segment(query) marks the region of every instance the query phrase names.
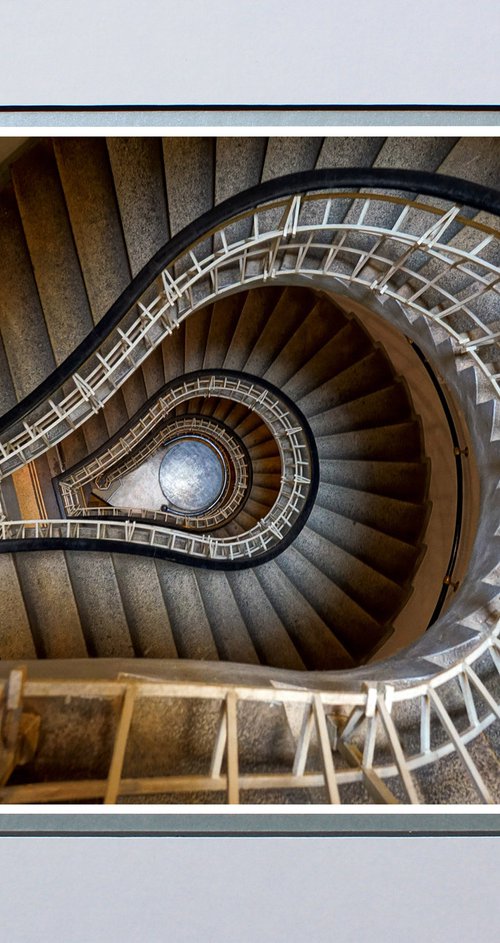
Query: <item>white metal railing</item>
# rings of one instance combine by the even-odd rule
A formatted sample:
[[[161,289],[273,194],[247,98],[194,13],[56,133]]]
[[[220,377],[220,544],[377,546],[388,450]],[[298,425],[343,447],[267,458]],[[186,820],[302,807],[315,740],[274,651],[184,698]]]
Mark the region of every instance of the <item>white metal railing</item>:
[[[314,276],[362,286],[375,295],[393,297],[409,310],[443,329],[453,339],[457,355],[469,357],[491,384],[492,396],[500,393],[498,365],[500,268],[500,233],[461,213],[458,205],[447,209],[385,194],[338,191],[291,195],[225,221],[212,233],[214,250],[207,254],[207,233],[177,258],[160,275],[86,364],[53,396],[0,438],[0,476],[5,476],[57,443],[102,407],[145,358],[195,310],[223,294],[281,277]],[[373,208],[398,212],[395,221],[386,227],[371,218]],[[241,239],[241,226],[244,221],[251,231]],[[338,213],[340,205],[349,206],[348,215]],[[453,289],[454,277],[457,281],[456,294]]]
[[[281,463],[280,485],[274,504],[255,526],[238,536],[229,537],[199,534],[191,536],[173,528],[139,523],[130,509],[128,515],[133,521],[86,520],[80,516],[72,521],[49,520],[4,522],[0,525],[0,539],[24,540],[42,538],[116,540],[174,551],[179,554],[218,560],[237,560],[259,556],[269,551],[284,539],[301,515],[309,498],[313,475],[313,460],[310,440],[299,412],[277,392],[253,377],[214,371],[175,381],[121,437],[70,476],[65,486],[76,490],[114,466],[116,462],[129,453],[179,405],[193,398],[214,396],[242,403],[254,412],[268,427],[276,443]]]
[[[311,675],[303,687],[163,680],[122,673],[115,681],[30,679],[22,670],[14,670],[5,684],[5,703],[12,706],[9,731],[20,732],[23,701],[29,712],[41,698],[43,704],[71,699],[117,700],[121,705],[110,748],[111,761],[107,778],[7,784],[15,766],[15,736],[2,773],[0,768],[0,802],[11,804],[102,799],[105,804],[115,803],[119,797],[205,792],[222,793],[230,805],[241,802],[245,791],[323,788],[327,803],[342,803],[343,789],[357,783],[364,785],[365,800],[380,804],[419,803],[426,800],[425,780],[420,775],[430,763],[438,764],[455,752],[479,802],[491,805],[495,800],[489,783],[470,753],[470,743],[500,717],[500,707],[493,692],[500,676],[500,619],[490,630],[479,637],[474,649],[449,669],[424,682],[398,688],[389,684],[378,685],[366,682],[359,691],[317,688]],[[126,757],[133,759],[129,742],[136,704],[150,698],[155,705],[166,699],[174,711],[180,702],[219,705],[218,714],[203,712],[203,742],[206,754],[206,769],[187,775],[176,769],[148,776],[123,775]],[[250,722],[254,728],[258,711],[271,705],[282,709],[274,712],[274,736],[291,736],[286,709],[292,707],[299,721],[289,768],[269,769],[262,773],[258,741],[249,736],[246,710],[251,709]],[[480,679],[475,662],[489,658],[490,678],[487,683]],[[408,739],[405,721],[409,712],[414,718],[411,731],[419,730],[418,745]],[[181,764],[187,757],[181,740],[177,751]],[[51,721],[42,715],[42,728],[49,730]],[[196,732],[196,721],[192,719],[191,738]],[[72,733],[67,723],[66,746]],[[453,695],[453,708],[446,704]],[[435,721],[441,735],[436,737]]]
[[[124,517],[149,519],[169,527],[184,527],[193,530],[207,530],[219,526],[233,518],[246,498],[249,484],[249,474],[248,459],[237,437],[221,423],[209,417],[189,416],[169,421],[166,426],[164,417],[161,431],[150,437],[142,448],[138,446],[128,459],[115,460],[115,465],[111,467],[104,461],[102,475],[94,476],[95,462],[99,462],[99,455],[94,459],[93,470],[89,476],[86,463],[79,467],[73,474],[60,478],[58,483],[67,517]],[[85,504],[83,485],[90,482],[101,491],[107,491],[114,482],[120,480],[170,441],[183,434],[206,435],[220,450],[225,462],[231,470],[231,474],[226,476],[226,484],[215,506],[205,513],[189,516],[149,509],[111,506],[103,507],[90,507]],[[129,454],[122,437],[125,450],[122,455]],[[140,435],[135,441],[143,441]]]

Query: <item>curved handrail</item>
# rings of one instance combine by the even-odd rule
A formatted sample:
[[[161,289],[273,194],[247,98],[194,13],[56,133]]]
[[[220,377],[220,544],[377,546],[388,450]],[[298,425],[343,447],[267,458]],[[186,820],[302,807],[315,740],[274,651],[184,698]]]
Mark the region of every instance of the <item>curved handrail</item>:
[[[120,517],[124,519],[140,518],[147,521],[188,530],[206,530],[220,527],[232,520],[247,500],[252,478],[250,458],[244,445],[227,426],[211,417],[192,414],[163,423],[160,431],[148,437],[145,445],[136,447],[126,460],[102,472],[104,480],[100,482],[99,475],[94,478],[94,486],[103,491],[108,490],[112,483],[136,468],[173,438],[185,434],[206,434],[217,444],[232,472],[227,477],[226,485],[214,506],[207,511],[193,516],[187,516],[171,511],[154,511],[150,509],[128,508],[111,505],[104,507],[87,506],[82,501],[82,491],[79,482],[84,476],[85,464],[80,470],[80,474],[72,475],[70,470],[57,477],[57,485],[61,493],[65,515],[69,517]]]
[[[201,396],[220,397],[246,405],[267,425],[275,440],[281,463],[280,486],[270,510],[252,527],[236,537],[224,537],[201,533],[190,533],[144,520],[132,520],[132,513],[123,521],[112,515],[77,516],[64,520],[6,521],[0,522],[0,549],[5,551],[15,543],[19,551],[59,545],[74,549],[99,549],[102,541],[118,551],[145,553],[185,561],[188,555],[191,565],[203,560],[206,566],[237,568],[246,565],[256,565],[274,557],[292,542],[305,524],[314,504],[319,483],[319,462],[315,440],[307,420],[299,408],[270,382],[255,376],[222,369],[210,370],[206,369],[183,375],[167,384],[141,408],[128,424],[94,454],[91,460],[83,460],[70,478],[79,486],[111,467],[152,431],[180,404]]]
[[[63,362],[41,384],[0,417],[0,435],[15,422],[22,420],[37,406],[51,395],[88,360],[162,271],[182,253],[201,238],[205,238],[226,220],[243,214],[262,203],[278,200],[289,195],[332,189],[353,187],[391,189],[430,196],[467,206],[472,209],[500,216],[500,191],[459,178],[420,171],[379,168],[340,168],[300,172],[283,176],[254,186],[222,202],[190,223],[161,247],[135,277],[98,323]]]
[[[72,373],[72,389],[56,402],[47,398],[44,414],[23,422],[7,441],[0,441],[0,473],[8,474],[62,440],[104,404],[157,345],[196,309],[222,294],[264,282],[270,277],[318,276],[318,268],[326,278],[360,284],[375,293],[392,297],[444,328],[491,381],[495,393],[500,394],[499,378],[483,358],[500,335],[474,311],[474,300],[490,291],[494,294],[495,310],[500,269],[479,253],[500,233],[460,215],[457,206],[447,211],[394,196],[367,193],[325,192],[321,187],[303,196],[289,193],[285,200],[259,204],[250,211],[225,219],[217,234],[218,248],[206,255],[207,232],[185,252],[181,266],[161,269],[161,281],[149,285],[148,295],[136,300],[137,310],[127,309],[128,322],[107,337],[106,346],[95,352],[86,377]],[[476,282],[473,293],[459,300],[433,277],[429,280],[405,261],[423,251],[442,267],[439,278],[454,269]],[[400,208],[397,221],[388,228],[363,223],[367,210],[372,201],[386,201]],[[457,222],[480,233],[482,241],[469,251],[439,240]],[[343,224],[329,217],[333,202],[347,199],[360,203],[359,219]],[[424,218],[431,216],[431,226],[420,220],[420,231],[400,228],[411,207]],[[431,288],[445,308],[433,314],[419,296]],[[234,231],[234,225],[252,214],[252,236],[242,240]],[[375,244],[368,250],[346,241],[348,234],[375,236]],[[470,327],[469,335],[447,320],[459,310]],[[338,270],[337,256],[350,260],[346,271]],[[402,288],[396,286],[392,275],[406,275]],[[333,241],[313,237],[329,233]],[[420,286],[407,292],[412,279]],[[391,244],[385,255],[380,247]]]
[[[431,616],[428,626],[428,629],[435,623],[441,612],[448,594],[448,590],[453,583],[452,578],[457,559],[462,529],[464,490],[462,462],[464,451],[461,447],[456,426],[446,397],[433,369],[420,347],[412,341],[412,348],[420,359],[430,378],[441,404],[447,423],[454,451],[456,480],[457,491],[455,521],[451,550],[442,588]],[[464,453],[468,454],[467,448]]]

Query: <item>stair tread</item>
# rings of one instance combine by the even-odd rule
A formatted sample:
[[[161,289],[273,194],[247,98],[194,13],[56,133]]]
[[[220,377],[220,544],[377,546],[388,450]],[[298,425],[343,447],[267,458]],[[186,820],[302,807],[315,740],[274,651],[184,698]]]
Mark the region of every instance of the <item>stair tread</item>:
[[[284,392],[292,399],[297,402],[303,401],[316,390],[322,388],[326,383],[331,384],[333,378],[351,368],[373,350],[373,342],[364,329],[358,322],[353,319],[345,322],[340,328],[312,357],[302,364],[283,385]]]
[[[249,569],[240,571],[227,573],[227,577],[240,611],[245,614],[245,622],[261,664],[300,670],[304,668],[303,662],[280,619],[271,604],[258,579],[257,571]]]
[[[0,327],[4,349],[17,399],[21,399],[38,386],[55,367],[55,360],[45,322],[20,219],[19,213],[12,189],[9,188],[0,195]]]
[[[218,660],[218,653],[193,568],[158,559],[156,566],[175,643],[179,657],[200,660]]]
[[[162,149],[159,139],[135,136],[126,138],[112,137],[107,138],[107,146],[132,275],[135,276],[169,237]]]
[[[131,275],[120,216],[116,199],[107,149],[104,139],[92,138],[56,138],[54,148],[72,228],[94,321],[98,321],[127,286]]]
[[[224,573],[200,569],[196,571],[196,577],[218,651],[221,660],[251,664],[259,664],[259,659],[241,613],[239,609],[230,585]]]
[[[2,587],[2,604],[0,608],[0,660],[32,659],[37,657],[34,642],[23,596],[12,554],[0,554],[0,583]]]
[[[394,497],[323,482],[321,493],[321,502],[322,506],[360,523],[373,527],[391,536],[399,538],[406,543],[413,544],[419,539],[428,513],[428,504],[417,504]]]
[[[379,348],[368,352],[353,363],[346,365],[344,369],[331,379],[297,399],[297,404],[307,417],[313,417],[329,409],[351,400],[373,392],[393,381],[394,375],[386,356]]]
[[[143,658],[177,658],[177,652],[155,565],[154,559],[123,554],[113,554],[113,563],[121,599],[136,656]]]
[[[63,551],[57,551],[38,551],[31,553],[21,553],[17,555],[16,566],[38,656],[48,658],[86,657],[87,648],[68,567]]]
[[[134,651],[124,612],[111,554],[107,552],[83,552],[71,550],[65,552],[69,574],[87,646],[89,657],[134,657]]]
[[[323,459],[321,466],[321,481],[348,490],[364,491],[383,497],[387,497],[407,503],[421,503],[426,495],[429,471],[428,464],[424,462],[379,461],[344,459],[333,460]]]
[[[93,319],[69,220],[53,148],[49,141],[43,141],[20,157],[12,169],[12,178],[38,290],[56,362],[61,363],[86,336],[93,328]]]
[[[362,608],[373,616],[377,622],[385,623],[398,611],[407,595],[407,590],[391,579],[335,543],[333,533],[327,539],[314,529],[314,520],[309,519],[306,526],[297,537],[294,544],[298,550],[320,569]]]
[[[308,669],[336,670],[351,667],[353,663],[352,658],[341,643],[279,566],[279,560],[267,563],[258,569],[258,577],[265,590],[274,608],[280,617]]]
[[[411,409],[406,390],[401,381],[396,381],[390,385],[349,401],[310,418],[309,422],[314,435],[318,436],[352,431],[363,428],[368,428],[379,425],[381,416],[384,416],[384,424],[400,422],[411,417]]]
[[[316,440],[320,459],[331,458],[381,460],[416,462],[422,455],[421,426],[419,420],[411,420],[406,422],[389,425],[380,425],[375,428],[359,429],[354,431],[318,436]]]
[[[277,559],[278,564],[291,581],[351,655],[357,659],[366,657],[385,635],[387,630],[382,626],[306,557],[302,556],[295,544],[287,548]]]
[[[278,387],[282,387],[307,363],[330,341],[331,337],[342,329],[348,322],[342,311],[331,301],[325,298],[319,298],[316,303],[304,317],[290,338],[283,346],[263,376]]]
[[[280,296],[275,307],[263,327],[242,368],[245,372],[264,377],[266,371],[274,361],[283,344],[290,335],[302,322],[306,314],[314,305],[314,298],[307,289],[293,287],[285,289]]]
[[[163,153],[164,159],[170,232],[172,236],[213,206],[213,175],[214,142],[212,138],[199,138],[170,137],[163,140]]]

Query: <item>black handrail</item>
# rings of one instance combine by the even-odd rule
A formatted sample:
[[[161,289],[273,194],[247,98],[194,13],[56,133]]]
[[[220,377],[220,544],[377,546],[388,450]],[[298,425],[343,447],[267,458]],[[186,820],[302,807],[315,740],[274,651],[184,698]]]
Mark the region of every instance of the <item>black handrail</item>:
[[[235,216],[255,208],[260,204],[295,194],[349,187],[391,189],[430,196],[467,206],[475,210],[500,215],[500,191],[454,177],[420,171],[379,168],[341,168],[308,171],[291,174],[256,185],[222,202],[188,225],[161,247],[131,282],[95,327],[65,360],[34,390],[4,414],[0,421],[0,435],[14,423],[27,417],[29,413],[62,386],[94,353],[150,285],[171,262],[207,232]]]
[[[465,450],[461,448],[456,427],[448,402],[441,385],[427,357],[414,341],[408,339],[413,349],[421,361],[426,370],[439,398],[449,429],[454,451],[455,461],[457,494],[456,507],[455,525],[450,555],[440,594],[428,625],[428,629],[434,624],[440,614],[447,596],[448,590],[452,582],[452,575],[456,562],[461,536],[463,516],[463,479],[462,456],[468,453],[467,446]]]

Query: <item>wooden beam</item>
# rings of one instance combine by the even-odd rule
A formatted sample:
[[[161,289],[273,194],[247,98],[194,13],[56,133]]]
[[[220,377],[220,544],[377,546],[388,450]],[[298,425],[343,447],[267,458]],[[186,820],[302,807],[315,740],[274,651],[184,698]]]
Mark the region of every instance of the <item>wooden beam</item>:
[[[220,777],[221,769],[227,741],[227,724],[226,705],[224,702],[221,706],[215,743],[212,755],[210,769],[210,776],[212,779]]]
[[[380,715],[399,773],[409,800],[411,804],[419,804],[419,800],[401,745],[393,719],[387,708],[383,695],[379,695],[377,701],[378,711]]]
[[[340,797],[337,784],[333,759],[323,705],[320,694],[315,694],[313,702],[316,725],[324,770],[326,787],[330,803],[335,804],[340,804]]]
[[[12,670],[9,675],[3,712],[0,742],[0,787],[6,784],[16,764],[16,755],[22,714],[23,700],[23,690],[26,677],[26,666]]]
[[[123,765],[127,743],[132,717],[136,694],[135,685],[128,684],[123,697],[121,713],[115,737],[112,760],[110,766],[104,800],[104,804],[114,804],[118,796]]]
[[[338,746],[338,750],[352,768],[360,769],[363,776],[363,782],[368,793],[376,803],[387,804],[400,804],[398,800],[387,786],[381,777],[377,774],[373,768],[364,767],[362,755],[356,747],[339,741]]]
[[[301,776],[304,772],[306,764],[310,742],[314,721],[314,713],[311,705],[305,705],[302,723],[293,764],[293,776]]]
[[[226,699],[227,741],[227,795],[229,804],[239,804],[238,759],[237,720],[237,697],[235,691],[228,691]]]
[[[78,780],[49,783],[45,782],[25,785],[7,786],[0,788],[0,801],[4,804],[26,804],[59,802],[103,798],[107,788],[107,780]],[[223,775],[218,778],[195,775],[189,776],[169,776],[138,778],[123,778],[120,783],[120,796],[160,795],[166,793],[227,792],[227,776]],[[324,772],[315,772],[296,777],[291,774],[246,774],[239,777],[240,788],[260,790],[298,788],[302,789],[325,786]]]
[[[493,800],[478,770],[463,743],[461,738],[439,696],[434,689],[429,688],[429,694],[435,711],[448,735],[455,746],[456,750],[476,789],[479,795],[484,802],[488,804],[493,804]]]

